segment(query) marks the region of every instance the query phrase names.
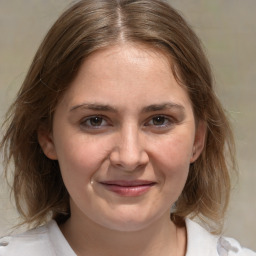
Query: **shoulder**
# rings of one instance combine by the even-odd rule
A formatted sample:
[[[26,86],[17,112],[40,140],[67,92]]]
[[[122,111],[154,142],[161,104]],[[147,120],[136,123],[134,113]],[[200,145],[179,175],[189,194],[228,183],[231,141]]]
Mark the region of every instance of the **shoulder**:
[[[0,239],[0,256],[18,256],[16,255],[23,256],[35,256],[35,255],[39,256],[48,255],[50,256],[55,254],[52,247],[51,242],[49,238],[49,228],[54,225],[54,222],[47,223],[48,224],[20,234],[11,236],[4,237]]]
[[[206,230],[198,224],[186,218],[186,224],[188,241],[187,242],[187,252],[186,256],[191,256],[195,255],[199,256],[203,255],[214,256],[256,256],[256,253],[248,249],[242,247],[236,239],[219,236],[213,235]]]
[[[248,249],[241,246],[239,242],[232,238],[224,237],[220,237],[218,240],[217,249],[219,253],[220,256],[224,256],[228,255],[233,256],[256,256],[256,252],[254,252]]]

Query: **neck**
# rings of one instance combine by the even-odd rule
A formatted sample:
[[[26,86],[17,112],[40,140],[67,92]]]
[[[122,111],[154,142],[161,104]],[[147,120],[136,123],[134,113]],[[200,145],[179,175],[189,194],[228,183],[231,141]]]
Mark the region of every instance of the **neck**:
[[[112,230],[99,225],[83,217],[83,221],[79,218],[71,216],[69,220],[61,226],[61,230],[69,243],[78,256],[88,255],[107,256],[113,255],[118,256],[138,255],[143,256],[161,256],[167,255],[174,256],[185,255],[186,241],[186,233],[185,228],[177,228],[167,215],[157,221],[141,230],[135,231],[122,231]]]

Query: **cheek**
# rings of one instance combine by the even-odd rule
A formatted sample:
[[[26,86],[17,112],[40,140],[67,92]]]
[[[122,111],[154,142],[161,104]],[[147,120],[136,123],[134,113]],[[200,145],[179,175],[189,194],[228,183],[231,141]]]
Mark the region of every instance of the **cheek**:
[[[156,143],[152,149],[155,161],[156,161],[166,167],[165,169],[169,169],[171,173],[174,172],[179,172],[183,170],[188,168],[190,164],[191,154],[192,156],[193,143],[192,136],[189,136],[182,135],[178,136],[171,136],[168,138],[164,138]]]
[[[102,139],[98,140],[94,139],[90,139],[86,136],[82,136],[73,136],[68,140],[63,141],[62,139],[56,141],[56,149],[59,163],[63,179],[68,179],[79,182],[91,180],[90,179],[101,166],[107,157],[109,153],[110,149],[109,147],[110,143],[107,139]]]
[[[186,182],[189,170],[191,154],[193,145],[193,143],[190,138],[182,137],[174,137],[167,140],[167,139],[161,142],[158,147],[154,147],[158,149],[161,148],[161,150],[155,150],[153,155],[154,155],[153,161],[154,169],[158,170],[159,179],[163,181],[164,186],[163,187],[163,192],[168,196],[172,195],[171,197],[177,198],[181,193]]]

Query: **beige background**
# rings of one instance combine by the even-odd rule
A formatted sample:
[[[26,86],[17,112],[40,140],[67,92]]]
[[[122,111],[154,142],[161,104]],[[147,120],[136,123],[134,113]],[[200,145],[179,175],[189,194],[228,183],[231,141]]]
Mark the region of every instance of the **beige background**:
[[[200,36],[204,44],[215,74],[218,94],[226,108],[229,112],[234,126],[238,152],[237,152],[240,170],[240,182],[235,186],[225,229],[225,234],[232,236],[239,240],[243,245],[256,250],[256,223],[255,219],[256,205],[256,152],[256,116],[255,112],[256,106],[256,17],[256,0],[251,0],[176,0],[170,1],[181,12]],[[0,0],[0,112],[1,124],[3,116],[19,87],[23,79],[34,54],[45,33],[70,0]],[[0,236],[6,233],[17,220],[16,213],[9,199],[6,188],[1,179],[0,188]]]

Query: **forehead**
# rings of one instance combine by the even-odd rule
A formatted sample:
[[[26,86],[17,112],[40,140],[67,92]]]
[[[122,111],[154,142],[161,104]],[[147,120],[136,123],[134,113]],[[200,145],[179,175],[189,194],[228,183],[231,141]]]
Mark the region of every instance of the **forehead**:
[[[80,69],[84,71],[91,72],[99,71],[102,75],[106,75],[107,71],[115,66],[110,66],[107,64],[116,64],[115,68],[119,73],[122,69],[124,63],[126,66],[126,70],[129,69],[134,72],[134,67],[136,67],[138,73],[141,72],[141,76],[146,69],[147,68],[152,68],[154,65],[154,69],[161,73],[163,72],[167,73],[171,75],[173,62],[170,57],[168,53],[156,48],[144,44],[134,43],[124,43],[120,44],[101,49],[93,53],[86,58]]]
[[[172,72],[172,63],[169,57],[162,51],[139,44],[123,44],[110,47],[97,51],[92,54],[83,62],[75,79],[72,81],[66,94],[66,101],[83,101],[89,99],[93,101],[99,100],[103,102],[112,100],[119,97],[119,101],[127,99],[134,100],[143,99],[148,105],[153,99],[155,104],[163,103],[158,101],[166,101],[170,99],[174,100],[188,101],[188,96],[184,89],[178,84]]]

